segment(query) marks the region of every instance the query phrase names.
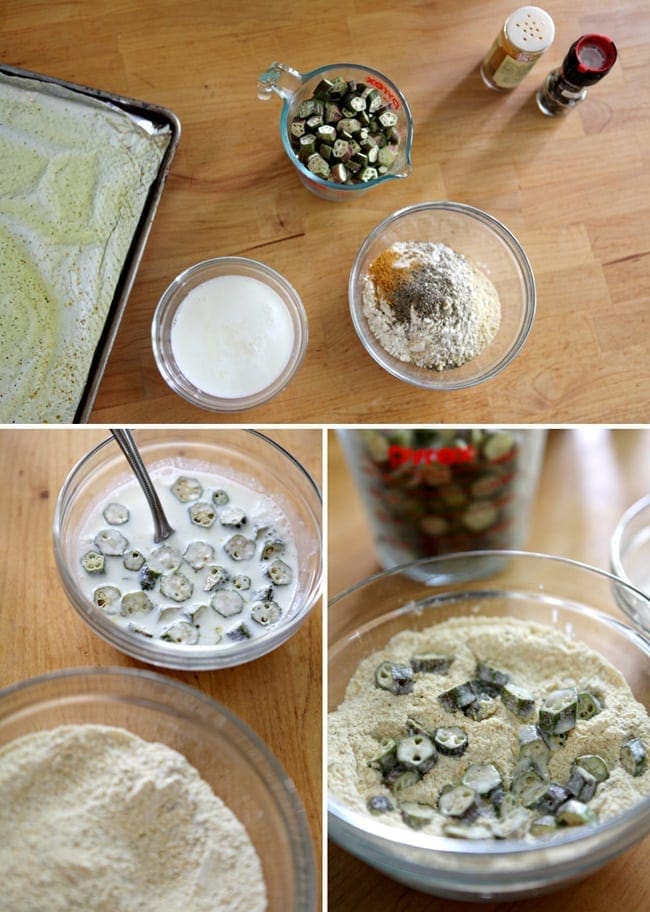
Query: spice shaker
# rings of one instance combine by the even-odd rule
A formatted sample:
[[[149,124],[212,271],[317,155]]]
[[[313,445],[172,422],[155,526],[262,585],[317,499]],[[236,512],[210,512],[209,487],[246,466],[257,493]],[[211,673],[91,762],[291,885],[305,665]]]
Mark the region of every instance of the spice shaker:
[[[495,39],[481,66],[481,75],[484,82],[489,88],[504,91],[512,89],[520,83],[525,76],[553,42],[555,29],[551,16],[543,10],[534,6],[525,6],[519,8],[507,18],[502,29]]]
[[[538,107],[545,115],[554,116],[559,113],[566,113],[586,98],[588,87],[600,81],[612,68],[617,58],[617,50],[612,40],[605,36],[597,34],[588,34],[582,36],[572,44],[560,67],[551,71],[538,91],[536,96]]]
[[[385,569],[425,557],[485,549],[518,549],[525,545],[530,509],[537,485],[545,439],[545,430],[505,429],[393,429],[341,430],[339,436],[351,472],[360,492],[370,523],[380,563]]]

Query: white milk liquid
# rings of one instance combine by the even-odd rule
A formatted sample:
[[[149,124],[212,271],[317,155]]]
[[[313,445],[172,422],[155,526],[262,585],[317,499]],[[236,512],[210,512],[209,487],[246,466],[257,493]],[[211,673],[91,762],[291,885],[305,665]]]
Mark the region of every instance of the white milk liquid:
[[[184,559],[177,569],[193,584],[192,594],[185,602],[177,603],[160,593],[160,580],[146,593],[153,605],[152,609],[125,616],[120,612],[120,600],[104,612],[109,619],[138,636],[160,637],[173,622],[190,620],[199,631],[198,645],[217,644],[226,647],[234,644],[228,633],[244,622],[252,639],[261,636],[268,628],[255,622],[249,611],[259,597],[259,592],[271,583],[266,571],[270,563],[261,559],[262,548],[267,540],[281,538],[285,543],[285,551],[280,557],[292,570],[293,580],[287,585],[273,586],[272,598],[281,609],[280,625],[293,603],[297,588],[298,569],[296,548],[289,521],[279,507],[267,496],[230,479],[208,472],[168,465],[150,466],[150,474],[166,515],[175,532],[163,543],[183,555],[190,542],[206,542],[214,548],[214,556],[203,569],[195,570]],[[132,478],[104,496],[84,520],[79,543],[79,559],[90,550],[97,551],[94,539],[100,530],[109,529],[119,532],[128,540],[127,551],[139,550],[148,564],[153,550],[158,547],[153,540],[153,524],[150,512],[138,483]],[[196,502],[211,503],[212,492],[218,489],[226,490],[230,499],[228,505],[215,507],[217,517],[211,528],[201,528],[190,520],[188,511],[193,502],[182,503],[170,490],[179,475],[199,480],[203,490]],[[251,578],[250,588],[240,592],[244,602],[241,613],[224,618],[210,606],[211,599],[217,590],[204,591],[209,567],[215,565],[225,568],[232,578],[221,588],[232,589],[234,576],[241,574]],[[87,573],[79,562],[78,579],[90,602],[97,587],[114,586],[123,594],[140,591],[139,572],[125,569],[122,556],[105,556],[105,573]],[[256,542],[255,553],[250,559],[234,560],[224,549],[224,545],[236,533]],[[114,502],[124,505],[129,511],[129,521],[119,525],[109,525],[102,513],[107,504]],[[225,508],[238,506],[246,513],[246,521],[241,528],[223,527],[218,517]]]
[[[174,357],[183,375],[205,393],[224,398],[236,398],[252,395],[264,389],[277,379],[289,361],[294,341],[294,330],[288,309],[279,294],[259,279],[238,275],[228,275],[210,279],[192,289],[181,303],[174,317],[170,338]]]

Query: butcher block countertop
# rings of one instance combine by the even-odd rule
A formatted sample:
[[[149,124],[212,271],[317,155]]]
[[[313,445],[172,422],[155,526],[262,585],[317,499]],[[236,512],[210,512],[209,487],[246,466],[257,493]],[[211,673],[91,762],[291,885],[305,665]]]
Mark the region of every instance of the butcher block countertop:
[[[544,4],[556,22],[556,42],[517,89],[502,95],[483,86],[477,66],[514,4],[497,1],[352,0],[335,8],[305,0],[254,0],[239,4],[217,0],[110,0],[4,0],[0,7],[0,58],[2,62],[170,107],[183,123],[181,141],[91,418],[95,422],[204,422],[241,419],[241,415],[217,416],[197,409],[171,392],[158,374],[151,351],[150,326],[156,303],[171,280],[189,265],[215,256],[238,255],[259,259],[284,274],[301,295],[309,318],[310,344],[302,366],[284,393],[245,414],[246,423],[467,422],[643,422],[649,419],[650,366],[647,358],[650,238],[650,17],[640,0],[578,0]],[[347,281],[353,259],[365,236],[388,214],[413,203],[445,199],[471,204],[496,216],[516,235],[529,255],[537,282],[538,308],[531,335],[517,359],[497,378],[475,388],[451,393],[429,393],[392,378],[369,357],[357,338],[348,310]],[[378,186],[353,202],[330,203],[304,190],[279,141],[280,100],[275,95],[266,105],[256,99],[256,78],[276,59],[302,72],[344,60],[368,65],[388,75],[408,98],[415,120],[412,176]],[[532,97],[549,69],[558,65],[574,39],[588,31],[609,34],[617,44],[620,58],[604,81],[589,90],[589,98],[566,118],[545,118]]]

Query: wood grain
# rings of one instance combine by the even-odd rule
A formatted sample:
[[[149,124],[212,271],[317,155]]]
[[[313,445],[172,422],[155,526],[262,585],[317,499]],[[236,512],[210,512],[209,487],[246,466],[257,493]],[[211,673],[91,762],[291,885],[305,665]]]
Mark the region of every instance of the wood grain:
[[[89,449],[105,437],[107,432],[89,428],[68,429],[0,430],[0,474],[4,481],[0,493],[0,513],[3,525],[0,589],[3,595],[3,608],[0,612],[0,688],[43,673],[71,667],[102,666],[149,667],[122,654],[96,636],[74,611],[60,584],[52,548],[52,522],[56,497],[69,470]],[[257,661],[228,670],[201,673],[162,671],[225,704],[264,740],[292,778],[306,810],[312,833],[316,862],[321,863],[321,721],[322,613],[318,605],[295,635],[281,647]],[[284,429],[268,433],[301,461],[320,485],[321,477],[322,432]]]
[[[242,419],[241,415],[216,416],[192,407],[168,390],[155,368],[149,338],[154,307],[168,283],[184,268],[207,257],[235,254],[256,257],[285,274],[302,296],[310,323],[310,343],[305,362],[289,387],[272,402],[244,414],[246,422],[336,423],[373,422],[646,422],[649,418],[650,365],[647,358],[650,245],[650,119],[650,20],[645,2],[622,0],[612,12],[610,0],[577,0],[569,5],[553,4],[557,41],[522,84],[507,96],[486,90],[476,68],[510,8],[498,0],[403,0],[352,0],[336,10],[305,0],[254,0],[238,6],[224,0],[62,0],[5,0],[0,7],[0,61],[166,105],[180,115],[183,136],[92,417],[94,422],[207,422]],[[479,388],[447,394],[420,391],[389,376],[369,358],[356,336],[347,310],[347,276],[363,237],[384,217],[407,204],[445,198],[473,204],[497,216],[519,237],[530,257],[538,284],[538,316],[523,352],[503,374]],[[343,60],[364,62],[391,76],[409,99],[415,118],[414,172],[408,180],[391,182],[352,203],[333,204],[317,199],[301,187],[278,139],[279,98],[264,105],[256,100],[256,77],[277,58],[302,71]],[[572,40],[587,30],[612,34],[621,55],[613,71],[568,118],[544,118],[537,110],[532,96],[548,69],[558,65]]]
[[[622,512],[650,489],[650,430],[610,430],[603,428],[582,428],[574,430],[554,430],[548,434],[546,452],[533,512],[527,549],[571,557],[608,570],[610,537]],[[650,840],[646,840],[581,883],[548,896],[515,903],[458,903],[419,894],[385,877],[330,842],[328,856],[329,908],[334,912],[374,912],[378,909],[406,912],[516,912],[610,912],[613,903],[622,912],[643,912],[650,902],[650,875],[647,863]],[[369,527],[335,433],[330,432],[328,461],[329,597],[381,569],[376,559]]]

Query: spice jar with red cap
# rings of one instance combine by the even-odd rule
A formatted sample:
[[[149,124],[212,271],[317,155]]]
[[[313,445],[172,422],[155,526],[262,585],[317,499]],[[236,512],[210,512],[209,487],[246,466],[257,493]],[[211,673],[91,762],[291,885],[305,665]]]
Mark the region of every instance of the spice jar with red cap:
[[[552,116],[567,112],[585,99],[588,87],[600,81],[611,69],[617,59],[617,50],[612,40],[607,36],[596,34],[586,34],[577,39],[571,46],[561,66],[548,74],[543,85],[538,91],[536,96],[538,107],[545,115]]]

